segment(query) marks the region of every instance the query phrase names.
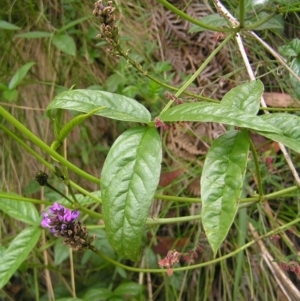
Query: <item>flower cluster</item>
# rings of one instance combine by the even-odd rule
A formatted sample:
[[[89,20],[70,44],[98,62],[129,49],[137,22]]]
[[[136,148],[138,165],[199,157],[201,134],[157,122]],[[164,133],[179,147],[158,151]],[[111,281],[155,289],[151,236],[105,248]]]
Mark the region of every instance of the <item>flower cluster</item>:
[[[170,277],[173,273],[173,269],[172,271],[171,267],[179,262],[181,255],[181,253],[176,250],[169,250],[166,257],[158,262],[158,264],[162,267],[166,267],[167,269],[167,273]]]
[[[166,91],[165,94],[165,96],[167,100],[171,100],[177,105],[183,104],[184,103],[183,99],[179,98],[173,94],[169,93],[171,92]]]
[[[300,266],[298,262],[294,261],[291,261],[287,263],[283,262],[280,262],[279,265],[281,268],[287,271],[289,271],[295,273],[299,278],[300,276]]]
[[[158,262],[159,266],[167,268],[167,274],[170,276],[174,273],[171,267],[178,263],[182,257],[185,262],[189,263],[193,263],[194,259],[198,258],[198,254],[202,253],[203,249],[202,247],[198,246],[197,246],[196,250],[189,250],[189,251],[185,253],[181,253],[178,251],[174,249],[175,250],[169,250],[165,258],[164,258]]]
[[[79,214],[79,210],[72,211],[57,203],[54,203],[49,209],[49,214],[44,211],[42,212],[43,218],[41,225],[45,228],[49,228],[49,230],[55,237],[64,237],[64,243],[70,247],[75,250],[80,250],[85,249],[89,247],[94,238],[89,238],[87,233],[86,227],[82,226],[78,220]]]
[[[112,1],[108,1],[106,6],[103,4],[102,0],[98,0],[95,4],[95,9],[94,7],[93,13],[95,16],[99,18],[100,24],[100,34],[96,37],[103,39],[109,43],[112,47],[113,48],[117,47],[119,44],[118,26],[114,23],[116,18],[114,13],[115,9],[112,5]]]
[[[171,130],[175,130],[176,128],[175,124],[173,123],[165,123],[160,119],[158,118],[160,117],[156,117],[154,120],[156,129],[157,128],[162,127],[164,131]]]

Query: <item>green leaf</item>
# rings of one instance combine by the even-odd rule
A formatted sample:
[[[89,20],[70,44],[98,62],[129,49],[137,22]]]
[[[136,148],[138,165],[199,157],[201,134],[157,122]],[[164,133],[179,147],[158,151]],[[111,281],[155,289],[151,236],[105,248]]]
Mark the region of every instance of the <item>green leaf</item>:
[[[148,110],[142,105],[133,99],[124,96],[103,91],[89,90],[82,90],[78,89],[64,92],[55,97],[48,106],[47,110],[57,109],[59,108],[83,112],[87,113],[100,107],[106,107],[106,108],[94,114],[97,115],[124,121],[139,122],[143,122],[147,123],[151,121],[151,116]]]
[[[0,20],[0,29],[11,30],[20,30],[21,28],[15,25],[3,20]]]
[[[241,193],[248,156],[249,142],[249,134],[246,129],[241,131],[231,131],[222,135],[214,141],[206,157],[201,178],[202,217],[202,221],[205,232],[210,245],[215,256],[221,244],[225,238],[232,224],[238,209],[239,199]]]
[[[234,107],[246,113],[252,114],[256,115],[259,109],[260,105],[260,100],[264,90],[263,83],[259,80],[251,81],[236,87],[227,92],[221,101],[221,104],[228,107]]]
[[[279,53],[286,57],[291,57],[296,56],[300,54],[300,39],[296,38],[297,39],[294,39],[289,43],[286,45],[282,45],[284,46],[279,47]]]
[[[63,298],[55,299],[55,301],[85,301],[83,299],[70,297],[67,297]]]
[[[280,15],[275,15],[275,16],[266,22],[255,28],[255,30],[259,30],[274,29],[282,29],[284,28],[284,24],[283,17]],[[260,12],[258,15],[259,20],[262,20],[268,17],[269,15],[268,13],[264,12]]]
[[[25,77],[32,66],[35,65],[35,62],[30,62],[28,63],[27,63],[19,69],[18,70],[13,76],[10,81],[8,87],[11,90],[15,89]]]
[[[290,73],[290,79],[292,86],[293,84],[294,90],[294,91],[297,97],[300,98],[300,84],[296,78]],[[298,76],[299,78],[300,76],[300,57],[298,57],[294,59],[291,64],[290,67]]]
[[[7,90],[8,88],[6,85],[0,82],[0,90]]]
[[[140,127],[136,127],[125,132],[117,139],[111,148],[103,167],[101,181],[103,208],[103,217],[109,242],[118,254],[134,261],[139,258],[140,244],[152,199],[158,184],[161,166],[162,153],[160,137],[155,128]]]
[[[0,208],[3,212],[17,220],[18,220],[31,225],[39,225],[41,220],[41,219],[35,207],[32,203],[19,201],[19,200],[8,199],[4,198],[0,198]],[[14,194],[8,193],[4,193],[3,191],[2,195],[5,194],[11,196]]]
[[[208,15],[198,20],[206,24],[215,26],[220,27],[222,27],[228,25],[228,24],[225,18],[221,17],[218,13],[214,14]],[[200,26],[193,24],[189,30],[188,33],[194,33],[203,31],[208,30]]]
[[[257,132],[268,138],[281,143],[292,149],[300,154],[300,117],[295,115],[282,113],[275,113],[271,114],[265,114],[260,117],[270,124],[275,126],[282,131],[281,135],[271,133],[267,133]]]
[[[74,128],[85,120],[89,117],[93,115],[97,112],[105,108],[106,107],[99,107],[86,114],[82,114],[78,116],[77,116],[71,120],[65,125],[62,128],[58,134],[57,140],[55,140],[52,144],[51,148],[54,150],[56,150],[61,144],[62,146],[63,141],[67,136]]]
[[[129,282],[125,283],[121,283],[114,291],[114,295],[125,296],[123,295],[130,296],[134,296],[138,295],[141,291],[142,290],[142,286],[139,284],[135,282]]]
[[[220,104],[205,102],[199,103],[190,103],[178,105],[162,113],[159,117],[162,121],[167,122],[187,121],[191,121],[198,122],[196,121],[207,122],[217,122],[240,127],[247,128],[259,131],[281,134],[280,130],[266,122],[258,116],[254,116],[246,113],[234,107],[228,107]]]
[[[8,102],[12,102],[12,101],[16,100],[16,99],[18,95],[18,91],[15,89],[11,90],[6,90],[3,92],[3,96]]]
[[[27,32],[15,35],[17,36],[15,37],[24,38],[34,39],[43,38],[48,38],[52,36],[53,36],[53,34],[48,32],[40,31],[34,31],[30,32]]]
[[[63,261],[69,257],[70,253],[70,248],[64,244],[63,243],[62,239],[57,239],[55,243],[54,250],[54,262],[55,266],[56,266],[60,265]]]
[[[55,35],[52,40],[53,43],[57,48],[58,49],[63,52],[70,55],[76,56],[76,45],[73,38],[70,36],[66,34],[58,34],[60,35]]]
[[[83,300],[86,301],[102,301],[109,299],[113,294],[109,289],[105,288],[91,288],[93,289],[89,289],[84,295]]]
[[[10,244],[3,257],[0,258],[0,289],[2,289],[21,264],[27,257],[38,241],[41,234],[42,229],[35,227],[31,227],[25,229],[15,237],[13,241]]]
[[[82,23],[82,22],[91,18],[90,16],[85,16],[87,17],[83,17],[73,21],[60,28],[58,32],[60,33],[80,23]]]

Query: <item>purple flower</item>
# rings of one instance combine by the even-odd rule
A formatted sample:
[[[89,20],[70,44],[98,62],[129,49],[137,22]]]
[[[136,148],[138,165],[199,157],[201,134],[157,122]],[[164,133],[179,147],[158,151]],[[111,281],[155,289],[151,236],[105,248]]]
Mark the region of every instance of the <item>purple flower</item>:
[[[42,222],[41,223],[42,227],[47,228],[49,228],[50,232],[54,234],[56,236],[64,236],[64,234],[67,228],[72,225],[75,224],[76,220],[79,216],[79,212],[78,210],[72,211],[57,203],[54,203],[49,209],[49,214],[44,211],[42,212],[43,218]]]

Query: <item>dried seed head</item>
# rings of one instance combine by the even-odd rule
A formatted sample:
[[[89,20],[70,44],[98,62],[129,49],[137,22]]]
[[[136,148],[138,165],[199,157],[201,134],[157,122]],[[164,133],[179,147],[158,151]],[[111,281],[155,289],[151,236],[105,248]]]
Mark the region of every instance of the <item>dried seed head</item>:
[[[36,180],[39,184],[39,185],[44,186],[47,184],[48,176],[45,172],[40,171],[38,172],[37,173],[35,178]]]

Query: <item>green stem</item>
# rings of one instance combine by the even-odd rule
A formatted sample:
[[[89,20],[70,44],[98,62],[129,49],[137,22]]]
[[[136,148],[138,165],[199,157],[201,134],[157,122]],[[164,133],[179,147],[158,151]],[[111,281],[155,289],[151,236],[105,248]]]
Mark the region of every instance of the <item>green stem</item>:
[[[240,28],[242,29],[244,28],[245,14],[245,5],[244,0],[240,0],[239,3],[239,18]]]
[[[50,171],[55,172],[55,171],[54,167],[25,143],[16,135],[12,132],[2,125],[0,123],[0,129],[10,136],[12,138],[20,145],[29,153],[50,170]],[[80,192],[84,195],[88,196],[94,200],[99,203],[102,203],[102,200],[98,198],[94,195],[75,183],[70,180],[69,182],[72,187]]]
[[[184,91],[199,75],[206,67],[209,63],[215,56],[224,46],[235,34],[235,32],[227,36],[218,46],[208,57],[203,63],[200,67],[186,83],[176,92],[175,97],[179,97]],[[170,100],[161,113],[162,113],[170,108],[170,107],[174,101],[175,100]]]
[[[227,43],[236,33],[237,32],[234,32],[227,36],[218,46],[207,58],[200,67],[186,83],[176,92],[175,96],[178,97],[183,93],[186,89],[199,75],[206,67],[215,57],[216,55]]]
[[[263,191],[262,180],[260,170],[259,161],[257,153],[254,145],[252,140],[250,138],[250,148],[252,153],[255,166],[256,170],[256,173],[258,185],[258,190],[260,198],[261,202],[262,201],[264,196]]]
[[[48,183],[44,185],[46,186],[57,193],[68,201],[72,204],[74,204],[72,200],[69,198],[63,193],[50,184]]]
[[[35,204],[44,204],[47,206],[51,205],[54,203],[52,202],[39,200],[30,198],[26,198],[22,196],[17,195],[3,192],[0,192],[0,199],[10,199],[16,201],[20,201],[29,202]],[[98,213],[81,206],[80,204],[75,204],[71,206],[65,206],[71,209],[77,209],[87,214],[92,217],[99,219],[102,219],[102,214],[100,214]]]
[[[277,9],[278,11],[278,13],[287,13],[296,12],[300,12],[300,7],[292,7],[289,6],[285,7],[281,7]]]
[[[275,16],[277,12],[275,11],[274,11],[265,18],[254,23],[250,25],[245,27],[244,29],[245,31],[254,30],[271,19]]]
[[[157,194],[154,197],[157,199],[161,199],[161,200],[178,202],[195,203],[200,203],[203,201],[199,198],[192,198],[173,196]],[[299,187],[295,185],[288,188],[286,188],[276,192],[264,195],[264,199],[268,200],[273,199],[287,195],[288,195],[295,192],[299,190]],[[240,199],[240,203],[250,203],[257,202],[261,201],[259,196],[253,196],[255,197],[243,198]]]
[[[48,201],[44,201],[36,199],[28,198],[14,194],[2,192],[0,192],[0,199],[9,199],[17,201],[22,201],[31,203],[36,204],[43,204],[47,206],[52,204],[52,202]]]
[[[300,111],[300,108],[282,108],[266,107],[260,107],[259,110],[266,111],[271,111],[286,112],[296,112]]]
[[[122,49],[120,45],[115,45],[118,55],[119,55],[125,58],[128,63],[129,63],[142,74],[154,82],[160,85],[161,86],[173,91],[177,91],[180,89],[173,86],[167,84],[161,81],[149,74],[147,70],[144,69],[142,65],[135,61],[131,59],[127,53]],[[214,102],[219,103],[216,100],[196,94],[190,92],[184,91],[183,93],[186,95],[202,100],[210,102]]]
[[[171,5],[168,1],[164,0],[158,0],[161,4],[177,15],[181,17],[181,18],[190,22],[194,24],[204,28],[208,30],[219,32],[231,32],[237,30],[236,28],[223,28],[212,26],[206,23],[204,23],[191,17],[175,7],[176,6]]]
[[[176,268],[171,269],[175,272],[178,271],[184,271],[197,269],[217,263],[229,258],[248,248],[259,240],[261,240],[269,237],[279,233],[300,222],[300,218],[298,218],[288,223],[258,237],[260,238],[251,241],[236,250],[232,251],[232,252],[218,258],[203,263]],[[157,269],[137,268],[128,266],[121,263],[107,256],[98,250],[94,246],[90,246],[90,249],[94,252],[99,256],[116,266],[120,267],[126,270],[134,272],[155,273],[166,273],[166,270],[162,269]]]
[[[97,178],[83,171],[58,154],[57,152],[52,149],[30,131],[7,111],[1,106],[0,107],[0,115],[1,115],[11,124],[19,130],[23,134],[32,142],[40,148],[46,152],[58,161],[63,165],[64,165],[77,174],[83,178],[99,185],[101,181]]]
[[[53,171],[54,171],[54,169],[51,164],[47,162],[44,158],[37,153],[30,147],[24,142],[16,135],[12,132],[2,125],[0,123],[0,129],[12,138],[20,145],[29,153],[34,156],[37,160],[45,166],[46,166]]]

